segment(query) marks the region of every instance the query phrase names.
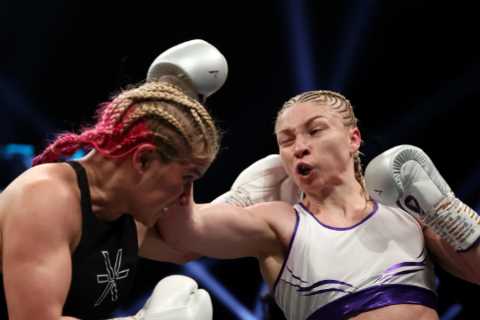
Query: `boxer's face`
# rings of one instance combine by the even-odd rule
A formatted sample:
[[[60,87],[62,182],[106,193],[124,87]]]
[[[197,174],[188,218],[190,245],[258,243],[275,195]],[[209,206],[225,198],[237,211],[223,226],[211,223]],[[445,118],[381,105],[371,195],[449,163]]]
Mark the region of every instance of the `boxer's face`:
[[[151,160],[148,168],[143,173],[134,191],[136,196],[135,206],[132,210],[136,219],[148,226],[152,226],[163,212],[167,208],[177,202],[188,189],[192,183],[203,175],[207,168],[205,165],[174,161],[166,164],[159,159]]]
[[[353,173],[353,155],[360,145],[360,134],[358,128],[350,128],[345,126],[340,115],[329,106],[315,102],[306,102],[292,105],[281,114],[277,122],[276,131],[277,140],[281,157],[289,174],[304,192],[309,189],[316,190],[342,183],[346,179]]]

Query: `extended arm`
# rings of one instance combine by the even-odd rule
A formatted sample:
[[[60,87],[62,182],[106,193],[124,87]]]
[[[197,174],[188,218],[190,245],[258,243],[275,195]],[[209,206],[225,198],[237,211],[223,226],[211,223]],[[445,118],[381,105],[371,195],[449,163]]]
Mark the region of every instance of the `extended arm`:
[[[219,258],[235,258],[251,256],[259,257],[269,253],[273,253],[280,249],[280,245],[268,218],[271,214],[272,204],[263,204],[247,208],[241,208],[226,204],[194,205],[191,195],[189,201],[185,204],[170,208],[169,212],[161,219],[157,225],[158,230],[167,243],[182,250],[197,252],[202,255]]]
[[[284,169],[279,155],[273,154],[261,159],[255,162],[241,172],[232,185],[231,189],[214,200],[212,204],[227,204],[234,205],[238,207],[248,207],[256,204],[280,200],[293,204],[298,201],[300,192],[298,188],[288,176]],[[174,249],[167,245],[161,237],[160,233],[158,230],[149,230],[146,236],[140,252],[142,256],[152,259],[177,263],[183,263],[201,256],[194,253],[189,253]],[[251,215],[251,211],[245,211],[239,210]],[[198,211],[201,205],[197,205]]]

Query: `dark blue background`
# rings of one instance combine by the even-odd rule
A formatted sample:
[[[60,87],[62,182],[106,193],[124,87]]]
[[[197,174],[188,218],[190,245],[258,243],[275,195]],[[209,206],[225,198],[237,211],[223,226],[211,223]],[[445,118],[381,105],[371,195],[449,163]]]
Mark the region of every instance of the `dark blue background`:
[[[276,151],[273,124],[277,110],[286,99],[306,89],[337,89],[349,98],[354,106],[363,135],[364,164],[380,152],[394,145],[405,143],[417,145],[429,154],[442,174],[461,198],[474,208],[479,207],[480,175],[477,156],[480,54],[478,48],[478,13],[469,2],[405,1],[295,1],[291,0],[234,2],[138,1],[62,1],[4,0],[0,5],[0,145],[15,143],[32,144],[37,153],[56,132],[77,129],[91,119],[97,104],[106,100],[120,88],[130,83],[143,80],[148,66],[161,51],[186,40],[201,38],[215,45],[229,61],[229,75],[225,86],[206,103],[225,132],[222,151],[211,169],[197,185],[197,201],[207,201],[227,190],[238,173],[253,161]],[[209,262],[211,271],[248,309],[254,307],[261,279],[255,259],[241,259],[236,261]],[[476,319],[468,313],[474,306],[479,289],[440,273],[441,312],[452,303],[460,303],[465,307],[457,319]],[[142,261],[138,285],[131,301],[139,299],[164,275],[180,271],[173,265]],[[22,168],[9,161],[2,160],[2,187]],[[215,319],[230,319],[235,317],[215,298]]]

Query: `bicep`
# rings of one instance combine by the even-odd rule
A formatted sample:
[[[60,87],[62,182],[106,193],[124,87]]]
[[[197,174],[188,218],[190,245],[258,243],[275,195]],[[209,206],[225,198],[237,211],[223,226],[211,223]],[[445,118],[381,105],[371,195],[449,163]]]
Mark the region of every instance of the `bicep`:
[[[176,220],[173,224],[176,228],[169,228],[170,223],[164,224],[161,230],[167,241],[174,246],[214,258],[224,258],[257,257],[269,252],[273,252],[278,244],[275,233],[264,217],[266,212],[255,208],[247,209],[225,204],[211,204],[197,208],[194,214],[188,217],[173,213],[170,218]]]
[[[33,315],[38,319],[56,319],[60,318],[71,280],[71,251],[66,231],[62,229],[62,225],[53,224],[55,219],[46,217],[45,214],[36,214],[36,212],[15,212],[16,214],[9,217],[5,223],[3,230],[3,245],[2,249],[4,288],[10,317],[17,319],[29,319]]]

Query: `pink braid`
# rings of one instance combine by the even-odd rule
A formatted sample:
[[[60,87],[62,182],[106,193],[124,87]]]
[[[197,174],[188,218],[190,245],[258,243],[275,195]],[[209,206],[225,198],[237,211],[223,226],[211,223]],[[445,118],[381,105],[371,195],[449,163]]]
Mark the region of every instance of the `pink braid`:
[[[72,133],[66,133],[58,136],[55,141],[46,148],[43,153],[33,158],[32,163],[33,166],[43,163],[53,162],[57,161],[62,157],[67,157],[71,155],[80,148],[85,145],[80,136],[76,134]]]

